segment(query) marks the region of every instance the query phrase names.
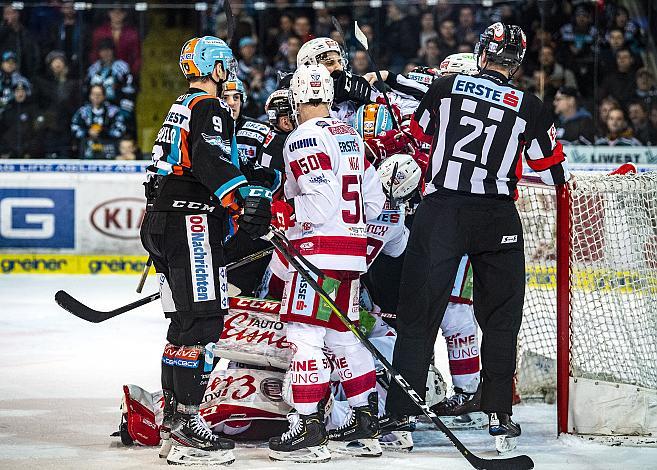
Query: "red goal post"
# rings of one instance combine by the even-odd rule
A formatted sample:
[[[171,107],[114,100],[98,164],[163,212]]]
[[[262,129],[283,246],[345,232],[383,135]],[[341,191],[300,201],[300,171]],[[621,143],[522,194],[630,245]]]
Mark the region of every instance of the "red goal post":
[[[634,441],[657,441],[657,366],[657,172],[620,175],[618,170],[609,174],[579,174],[575,180],[556,188],[544,185],[536,176],[524,176],[519,186],[518,210],[523,223],[527,279],[524,317],[518,341],[517,393],[522,400],[557,400],[558,432],[592,436],[635,436]]]

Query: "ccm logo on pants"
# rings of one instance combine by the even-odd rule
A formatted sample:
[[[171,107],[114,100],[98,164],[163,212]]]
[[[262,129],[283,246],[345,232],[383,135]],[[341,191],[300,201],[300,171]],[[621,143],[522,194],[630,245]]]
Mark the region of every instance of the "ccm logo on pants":
[[[207,219],[207,215],[191,215],[186,217],[187,238],[189,250],[191,270],[191,280],[194,302],[198,302],[211,301],[216,299],[214,281],[212,260]]]

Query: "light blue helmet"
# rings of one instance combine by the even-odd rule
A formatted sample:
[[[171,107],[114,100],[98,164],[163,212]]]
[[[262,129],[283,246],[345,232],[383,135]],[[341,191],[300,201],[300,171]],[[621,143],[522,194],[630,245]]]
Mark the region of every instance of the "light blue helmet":
[[[243,106],[247,100],[247,95],[246,90],[242,81],[234,75],[231,75],[223,84],[223,92],[232,91],[237,91],[241,96],[241,102]]]
[[[356,112],[354,120],[354,127],[364,140],[378,135],[382,132],[393,128],[393,123],[392,118],[386,106],[375,103],[371,103],[360,106]]]
[[[205,37],[191,39],[186,42],[181,51],[179,64],[182,71],[187,79],[205,77],[211,75],[217,62],[221,62],[225,71],[230,75],[235,73],[236,65],[232,52],[228,45],[222,40],[216,37],[210,36],[203,36]]]

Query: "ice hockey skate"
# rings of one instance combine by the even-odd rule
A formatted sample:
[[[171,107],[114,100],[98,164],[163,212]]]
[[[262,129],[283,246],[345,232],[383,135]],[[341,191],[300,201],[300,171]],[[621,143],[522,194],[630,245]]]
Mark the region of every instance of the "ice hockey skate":
[[[521,434],[521,429],[519,425],[511,420],[510,414],[502,413],[490,413],[489,418],[489,434],[495,437],[495,443],[496,449],[499,454],[507,453],[515,449],[517,445],[517,439]]]
[[[297,413],[289,413],[288,418],[290,425],[289,430],[279,437],[274,437],[269,440],[269,459],[277,461],[287,461],[301,463],[328,462],[331,457],[328,447],[328,438],[323,419],[323,414],[318,412],[308,415],[301,415]]]
[[[414,444],[413,442],[412,433],[408,431],[395,431],[382,435],[379,439],[379,443],[382,449],[386,451],[399,452],[410,452],[413,448]]]
[[[368,397],[368,404],[363,406],[352,408],[347,416],[345,421],[342,426],[329,432],[329,449],[336,452],[353,456],[362,457],[378,457],[382,455],[382,450],[378,438],[380,434],[379,430],[378,413],[378,392],[371,392]]]
[[[454,387],[454,394],[435,405],[431,407],[432,411],[437,414],[450,429],[458,430],[469,429],[482,429],[486,427],[488,421],[486,415],[481,410],[481,383],[474,393],[468,393],[458,387]]]
[[[214,435],[203,418],[196,412],[195,414],[180,414],[174,419],[171,431],[171,442],[172,446],[167,456],[167,464],[172,465],[228,465],[234,462],[235,458],[232,450],[235,446],[234,442]]]

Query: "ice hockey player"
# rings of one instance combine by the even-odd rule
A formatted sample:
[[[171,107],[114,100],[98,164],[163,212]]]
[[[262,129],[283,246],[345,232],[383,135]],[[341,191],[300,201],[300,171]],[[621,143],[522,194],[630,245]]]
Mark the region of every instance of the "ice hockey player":
[[[334,293],[338,307],[353,319],[358,319],[359,275],[366,270],[366,220],[380,214],[385,198],[378,175],[364,157],[362,140],[355,130],[341,121],[328,117],[333,97],[333,81],[324,65],[301,65],[293,75],[290,90],[293,114],[298,126],[286,141],[284,152],[286,173],[285,194],[287,202],[277,201],[272,208],[272,219],[283,230],[299,252],[328,275],[320,285]],[[380,455],[378,420],[378,399],[375,389],[376,376],[372,356],[351,332],[332,313],[296,271],[286,283],[280,317],[288,322],[287,339],[291,344],[294,352],[288,373],[292,401],[298,413],[290,416],[290,429],[280,437],[271,439],[269,445],[271,459],[310,462],[330,460],[328,444],[329,436],[336,447],[355,439],[367,440],[368,448],[360,450],[360,454]],[[342,426],[326,434],[322,406],[317,406],[325,397],[329,386],[330,368],[323,351],[326,346],[334,355],[336,368],[352,411]]]
[[[237,144],[241,160],[255,160],[261,148],[270,129],[267,124],[247,117],[241,112],[246,102],[247,94],[243,83],[236,77],[232,75],[223,85],[222,98],[230,108],[233,119],[235,119]]]
[[[392,363],[420,395],[424,396],[427,366],[461,258],[468,253],[474,272],[474,301],[476,317],[483,332],[481,409],[489,414],[489,433],[495,437],[498,450],[506,450],[520,433],[520,426],[512,421],[512,384],[515,365],[517,337],[522,318],[525,276],[522,226],[514,203],[520,155],[524,153],[527,162],[547,184],[564,183],[569,177],[562,148],[557,141],[551,114],[536,97],[509,85],[509,79],[520,66],[526,49],[525,35],[519,27],[496,23],[485,30],[476,49],[480,74],[473,77],[459,74],[434,80],[414,115],[410,127],[416,139],[431,143],[431,156],[424,198],[417,209],[404,262],[397,315],[398,338]],[[418,409],[397,385],[392,384],[385,407],[390,416],[418,415]],[[449,224],[435,225],[434,220],[450,220]]]
[[[264,167],[258,164],[258,157],[270,132],[269,125],[244,116],[241,112],[246,102],[247,95],[244,85],[236,76],[230,76],[223,84],[222,98],[231,110],[231,116],[235,119],[236,141],[239,157],[240,169],[250,184],[265,187],[274,193],[281,188],[281,172]],[[251,296],[257,287],[269,261],[269,257],[265,257],[231,271],[228,275],[228,281],[244,295]],[[228,236],[231,240],[225,244],[227,261],[232,262],[264,249],[270,246],[269,242],[260,239],[254,240],[248,234],[236,232],[236,226],[233,222],[228,224]]]
[[[229,110],[218,97],[222,84],[235,67],[232,52],[225,42],[215,37],[192,38],[182,47],[179,66],[189,83],[189,90],[178,98],[171,107],[153,146],[152,163],[148,168],[146,188],[147,210],[141,230],[142,243],[152,258],[159,276],[162,305],[170,324],[162,360],[162,386],[165,398],[165,417],[163,455],[172,464],[226,464],[233,461],[234,442],[214,436],[198,412],[211,368],[204,361],[206,345],[217,340],[222,330],[223,320],[228,304],[224,251],[222,243],[225,237],[226,219],[232,214],[239,215],[239,229],[256,238],[268,233],[270,220],[269,191],[261,187],[248,186],[239,168],[234,136],[234,123]]]
[[[325,37],[320,37],[308,41],[301,47],[297,56],[297,66],[322,64],[327,68],[334,82],[334,98],[331,115],[342,120],[347,123],[351,123],[356,109],[361,105],[372,101],[371,96],[372,88],[367,80],[346,70],[348,62],[340,45],[332,39]]]
[[[285,141],[294,128],[291,113],[291,105],[289,99],[289,93],[287,89],[280,89],[274,91],[268,98],[265,104],[265,110],[271,128],[263,143],[262,150],[257,158],[260,165],[282,172],[284,172],[283,150]]]

